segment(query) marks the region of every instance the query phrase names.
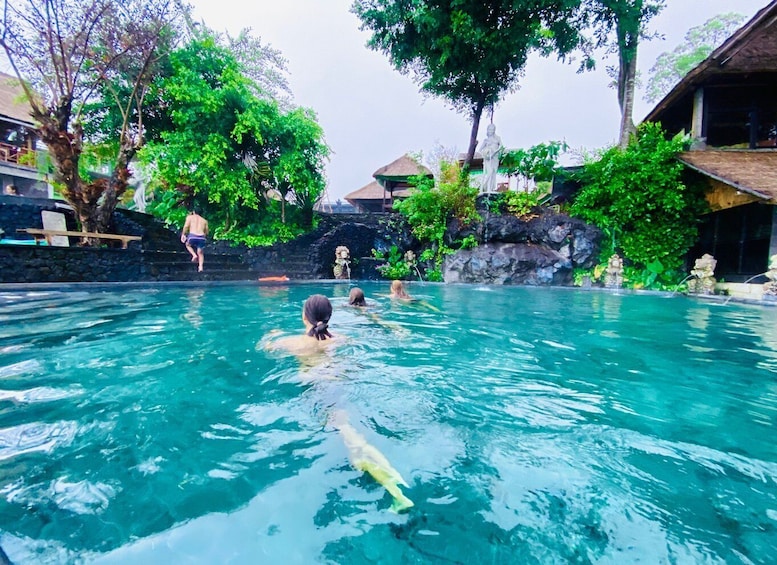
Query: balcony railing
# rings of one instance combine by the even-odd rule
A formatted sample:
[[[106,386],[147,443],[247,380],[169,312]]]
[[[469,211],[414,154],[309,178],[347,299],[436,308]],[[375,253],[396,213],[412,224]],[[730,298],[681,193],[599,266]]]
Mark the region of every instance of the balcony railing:
[[[36,152],[33,150],[26,147],[20,147],[5,143],[0,142],[0,163],[8,163],[33,169],[36,168]]]

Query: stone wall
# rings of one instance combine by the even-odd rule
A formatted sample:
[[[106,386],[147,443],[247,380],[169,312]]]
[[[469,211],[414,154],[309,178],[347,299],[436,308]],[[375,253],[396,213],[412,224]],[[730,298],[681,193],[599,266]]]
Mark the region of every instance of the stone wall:
[[[482,221],[467,225],[452,222],[446,235],[449,246],[467,236],[473,236],[479,245],[475,248],[460,250],[447,257],[442,267],[445,282],[501,284],[572,285],[572,269],[594,267],[599,251],[600,232],[579,220],[545,209],[538,209],[528,218],[490,214],[481,200]],[[383,278],[376,269],[383,261],[373,257],[373,248],[384,253],[394,245],[403,253],[411,249],[419,256],[422,248],[401,216],[393,214],[322,215],[316,229],[291,242],[266,248],[247,249],[243,246],[232,247],[227,242],[210,242],[206,251],[206,265],[213,265],[218,256],[240,257],[240,265],[222,273],[214,272],[201,280],[213,280],[285,275],[295,279],[332,279],[336,247],[344,245],[350,249],[352,280],[378,280]],[[183,252],[178,235],[148,215],[118,210],[114,215],[115,233],[143,235],[143,242],[131,242],[129,249],[0,245],[0,282],[41,282],[193,280],[187,273],[188,255],[183,258],[183,267],[176,267],[174,254]],[[10,237],[30,237],[16,233],[16,228],[41,227],[40,211],[45,209],[65,212],[69,229],[77,229],[74,216],[54,200],[0,197],[0,225]],[[243,269],[242,275],[233,271]]]
[[[8,244],[0,245],[0,283],[77,282],[110,282],[167,280],[168,273],[163,272],[145,256],[141,242],[129,242],[129,249],[121,249],[121,242],[98,248],[79,247],[75,244],[76,238],[71,238],[71,247]],[[41,211],[46,210],[64,214],[68,230],[79,231],[73,211],[63,201],[13,196],[0,196],[0,227],[4,232],[3,239],[33,241],[33,236],[15,231],[24,228],[42,228]],[[127,214],[118,211],[114,216],[115,233],[144,236],[145,230]]]
[[[447,282],[498,284],[556,285],[573,285],[573,270],[577,268],[592,268],[598,261],[601,237],[600,230],[579,220],[546,208],[536,208],[526,219],[506,214],[495,215],[488,212],[486,204],[481,200],[479,210],[484,220],[465,226],[452,222],[446,235],[449,243],[467,236],[473,236],[479,243],[478,247],[460,250],[446,257],[443,266],[443,278]]]
[[[99,248],[71,248],[40,246],[3,246],[0,250],[0,283],[77,282],[108,282],[154,280],[143,272],[142,252],[134,250]]]

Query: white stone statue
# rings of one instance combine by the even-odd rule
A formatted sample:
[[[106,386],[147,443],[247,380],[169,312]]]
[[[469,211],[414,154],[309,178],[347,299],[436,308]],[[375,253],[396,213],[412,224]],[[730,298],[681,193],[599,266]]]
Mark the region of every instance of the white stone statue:
[[[145,183],[141,183],[135,191],[133,199],[135,206],[136,211],[145,213],[146,208],[147,204],[145,192]]]
[[[495,128],[494,124],[489,124],[487,128],[487,135],[480,147],[479,151],[483,158],[483,173],[480,184],[480,193],[491,193],[496,191],[496,179],[499,162],[503,150],[503,146],[500,137],[495,134]]]

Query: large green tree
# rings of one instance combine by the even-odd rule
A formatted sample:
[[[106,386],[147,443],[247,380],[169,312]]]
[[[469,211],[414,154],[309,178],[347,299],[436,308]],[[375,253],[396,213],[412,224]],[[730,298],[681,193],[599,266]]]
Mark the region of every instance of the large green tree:
[[[179,4],[168,0],[129,0],[120,3],[107,0],[5,0],[0,28],[0,43],[26,94],[41,138],[48,148],[55,168],[55,178],[65,199],[73,206],[84,231],[104,232],[109,230],[113,211],[130,178],[129,163],[143,142],[142,107],[148,87],[153,80],[163,38],[174,36],[171,30],[179,20],[181,9]],[[96,92],[109,83],[116,85],[123,82],[123,87],[114,89],[108,103],[116,106],[120,117],[113,132],[116,149],[109,179],[93,179],[82,175],[79,165],[84,149],[84,132],[80,116],[84,106]]]
[[[637,75],[637,53],[640,40],[649,37],[647,26],[650,20],[662,10],[666,0],[586,0],[583,6],[584,25],[593,25],[596,46],[607,46],[618,55],[618,64],[615,70],[618,102],[620,110],[619,146],[623,148],[627,146],[636,130],[633,121],[633,112]]]
[[[284,112],[274,100],[256,97],[253,83],[243,72],[241,64],[230,50],[218,45],[215,36],[197,38],[170,56],[171,74],[157,84],[171,120],[170,127],[161,133],[159,142],[149,144],[143,159],[154,164],[161,180],[177,201],[193,200],[206,207],[216,235],[227,238],[249,234],[271,202],[270,194],[280,195],[282,212],[285,216],[285,202],[290,201],[305,209],[309,221],[313,205],[324,190],[323,163],[329,152],[323,141],[323,133],[311,111],[299,108]]]
[[[501,0],[485,2],[481,0],[355,0],[351,10],[361,19],[362,27],[372,33],[368,46],[386,54],[397,71],[411,74],[424,93],[443,98],[457,111],[465,114],[473,121],[466,160],[467,168],[474,154],[481,117],[484,110],[497,104],[504,94],[516,88],[530,52],[536,48],[546,54],[557,52],[561,57],[578,46],[578,34],[575,22],[579,0]]]
[[[704,24],[692,28],[685,34],[683,43],[677,46],[674,50],[662,53],[657,59],[650,71],[650,77],[647,84],[645,98],[649,101],[654,102],[666,95],[684,76],[705,59],[737,29],[745,19],[743,15],[735,13],[724,13],[707,20]]]

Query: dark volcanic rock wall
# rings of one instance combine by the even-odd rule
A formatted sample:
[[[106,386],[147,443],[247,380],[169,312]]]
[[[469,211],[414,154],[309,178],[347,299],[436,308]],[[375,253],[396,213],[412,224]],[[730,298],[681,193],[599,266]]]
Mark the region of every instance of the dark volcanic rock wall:
[[[597,263],[601,234],[598,229],[574,218],[544,208],[535,210],[529,218],[523,219],[510,215],[493,215],[483,208],[480,212],[484,220],[464,227],[453,221],[446,236],[450,242],[471,235],[481,244],[476,248],[460,250],[447,257],[443,265],[443,275],[446,282],[502,284],[557,285],[572,285],[572,271],[576,268],[591,268]]]

